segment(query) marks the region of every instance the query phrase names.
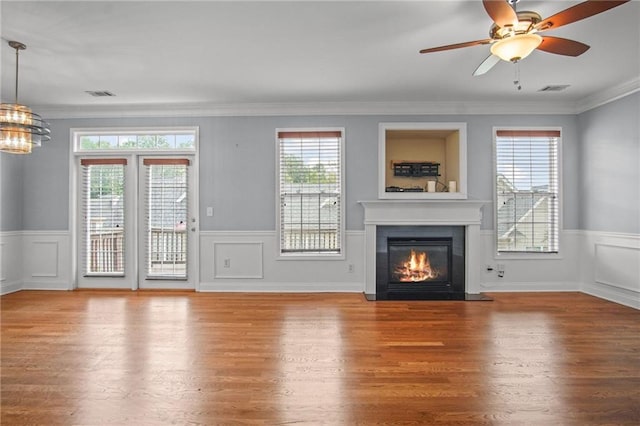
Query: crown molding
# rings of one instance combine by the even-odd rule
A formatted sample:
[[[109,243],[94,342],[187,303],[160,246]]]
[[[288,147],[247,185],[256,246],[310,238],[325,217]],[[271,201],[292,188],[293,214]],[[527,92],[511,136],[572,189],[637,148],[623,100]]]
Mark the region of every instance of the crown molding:
[[[486,102],[470,101],[468,102],[334,102],[312,103],[264,103],[218,104],[134,105],[100,106],[32,106],[44,119],[103,118],[151,117],[197,117],[220,116],[315,116],[338,115],[458,115],[462,114],[475,115],[507,114],[511,115],[522,114],[573,114],[575,109],[573,102],[516,102],[494,101]]]
[[[168,117],[258,116],[317,116],[342,115],[519,115],[578,114],[616,100],[640,90],[640,76],[629,81],[590,95],[577,101],[476,101],[432,102],[342,102],[272,103],[238,103],[218,104],[212,103],[190,104],[147,104],[62,106],[32,105],[33,109],[46,119],[117,118]]]
[[[585,97],[580,100],[576,105],[576,109],[575,113],[579,114],[609,103],[634,93],[640,90],[640,77],[635,77],[634,79],[624,82],[612,87]]]

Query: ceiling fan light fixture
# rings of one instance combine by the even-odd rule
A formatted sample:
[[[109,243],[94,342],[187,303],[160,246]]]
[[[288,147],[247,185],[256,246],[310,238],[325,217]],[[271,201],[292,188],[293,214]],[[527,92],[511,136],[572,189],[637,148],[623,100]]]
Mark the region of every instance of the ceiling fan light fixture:
[[[25,50],[26,46],[20,42],[10,41],[7,43],[16,50],[16,72],[15,103],[0,103],[0,151],[15,154],[30,154],[33,146],[40,146],[43,141],[51,140],[49,124],[43,120],[38,114],[32,112],[30,108],[24,105],[18,104],[18,54],[20,50]]]
[[[520,34],[502,39],[491,45],[491,53],[499,57],[503,60],[509,62],[516,62],[525,58],[542,43],[542,37],[536,34],[530,33],[525,34]]]

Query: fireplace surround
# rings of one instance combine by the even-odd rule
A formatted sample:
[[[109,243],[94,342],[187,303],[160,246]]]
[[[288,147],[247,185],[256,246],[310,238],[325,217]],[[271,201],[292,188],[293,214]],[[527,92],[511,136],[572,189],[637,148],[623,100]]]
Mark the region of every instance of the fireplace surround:
[[[388,290],[386,296],[381,289],[378,295],[377,281],[378,274],[389,274],[389,270],[380,273],[378,266],[383,262],[378,253],[378,229],[384,234],[385,229],[393,229],[394,233],[390,238],[410,243],[413,240],[425,240],[419,235],[414,234],[411,228],[434,231],[433,239],[452,238],[452,255],[458,263],[455,274],[462,274],[462,285],[458,282],[455,288],[451,288],[451,276],[447,278],[447,292],[456,293],[440,298],[453,299],[472,299],[480,296],[481,255],[480,226],[482,215],[482,206],[488,202],[477,200],[373,200],[358,202],[364,207],[365,241],[365,296],[370,300],[388,300]],[[453,236],[444,235],[452,229],[458,229],[458,242],[453,242]],[[421,298],[407,290],[404,299]],[[454,256],[453,246],[463,252]],[[443,282],[430,283],[445,286]],[[447,274],[454,274],[453,269]],[[402,286],[401,282],[394,283]],[[445,287],[441,287],[443,294]]]
[[[465,257],[464,242],[465,226],[378,226],[376,232],[376,300],[463,300],[465,296]]]

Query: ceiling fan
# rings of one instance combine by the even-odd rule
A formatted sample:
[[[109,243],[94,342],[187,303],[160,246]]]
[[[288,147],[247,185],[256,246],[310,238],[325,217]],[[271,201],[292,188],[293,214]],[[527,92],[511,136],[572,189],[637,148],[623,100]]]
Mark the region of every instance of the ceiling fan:
[[[530,11],[515,11],[515,4],[520,0],[483,0],[484,8],[494,22],[489,31],[490,38],[485,39],[430,48],[421,50],[420,53],[429,53],[480,45],[491,44],[491,53],[478,67],[472,75],[476,76],[484,74],[501,60],[515,63],[529,55],[532,51],[536,49],[551,53],[568,56],[579,56],[588,50],[590,46],[580,42],[563,38],[550,36],[542,36],[537,33],[557,28],[593,16],[630,1],[626,0],[617,1],[609,0],[588,0],[566,9],[543,20],[538,13]]]

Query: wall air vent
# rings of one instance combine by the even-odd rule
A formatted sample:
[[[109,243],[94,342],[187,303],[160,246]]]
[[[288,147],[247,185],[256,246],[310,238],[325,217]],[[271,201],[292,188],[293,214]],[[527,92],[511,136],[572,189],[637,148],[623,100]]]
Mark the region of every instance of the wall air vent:
[[[94,97],[110,97],[117,96],[113,93],[105,90],[100,90],[102,91],[84,91],[88,94]]]
[[[569,87],[571,85],[549,85],[537,90],[540,92],[555,92],[562,91]]]

